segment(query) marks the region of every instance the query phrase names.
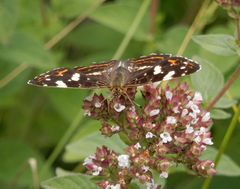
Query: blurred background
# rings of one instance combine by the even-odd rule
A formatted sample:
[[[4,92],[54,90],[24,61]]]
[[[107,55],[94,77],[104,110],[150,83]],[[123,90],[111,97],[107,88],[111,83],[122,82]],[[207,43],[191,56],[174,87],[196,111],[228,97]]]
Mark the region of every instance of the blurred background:
[[[79,163],[85,157],[94,152],[97,145],[105,143],[109,144],[108,140],[101,137],[98,132],[100,123],[86,118],[81,107],[84,98],[93,92],[88,90],[58,89],[40,88],[26,85],[28,80],[41,73],[57,67],[69,67],[89,65],[95,62],[100,62],[114,58],[127,59],[156,52],[177,54],[187,32],[204,1],[200,0],[186,0],[176,1],[152,0],[146,10],[142,10],[142,16],[135,31],[132,22],[136,23],[136,16],[143,1],[138,0],[0,0],[0,188],[28,188],[32,183],[31,171],[27,162],[31,157],[37,160],[38,169],[41,173],[43,164],[46,169],[41,175],[41,180],[54,176],[55,169],[59,167],[66,170],[81,170]],[[240,129],[239,126],[232,137],[226,152],[227,156],[225,168],[232,167],[228,174],[215,176],[210,189],[237,188],[240,184],[240,167],[240,152],[239,148]],[[224,57],[211,53],[192,41],[190,41],[182,55],[190,58],[207,59],[211,68],[215,70],[223,83],[235,69],[239,61],[239,55]],[[234,35],[235,29],[235,22],[228,17],[227,12],[213,2],[208,8],[208,12],[198,24],[195,34],[227,34]],[[223,137],[231,119],[233,111],[231,107],[240,98],[239,79],[231,87],[229,91],[232,100],[225,106],[221,104],[213,110],[214,125],[212,129],[213,135],[214,147],[218,147]],[[182,171],[172,173],[167,181],[166,188],[176,189],[181,188],[200,188],[203,178],[196,177]],[[131,37],[121,54],[119,49],[126,34]],[[212,91],[212,96],[203,95],[207,104],[221,87],[217,82],[217,89]],[[116,139],[112,145],[115,150],[122,147]],[[196,78],[193,87],[198,88]],[[207,79],[212,82],[211,73]],[[132,37],[128,31],[134,31]],[[103,93],[109,93],[106,89]]]

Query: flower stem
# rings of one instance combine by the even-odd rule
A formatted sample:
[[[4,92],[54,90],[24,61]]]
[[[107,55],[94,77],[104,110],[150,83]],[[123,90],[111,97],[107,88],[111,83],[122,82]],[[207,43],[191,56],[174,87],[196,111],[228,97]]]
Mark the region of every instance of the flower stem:
[[[192,37],[192,36],[197,29],[199,25],[200,21],[206,10],[209,4],[210,0],[205,0],[202,4],[202,5],[195,18],[192,24],[188,30],[186,35],[185,36],[185,37],[177,53],[177,55],[182,55],[190,41]]]
[[[126,49],[129,43],[138,27],[150,3],[150,0],[143,0],[143,1],[138,11],[136,16],[133,21],[132,24],[129,29],[121,43],[118,48],[116,52],[113,57],[113,59],[119,59],[122,55]]]
[[[81,109],[80,111],[75,118],[69,127],[65,134],[58,143],[51,154],[48,158],[44,165],[40,171],[40,177],[44,175],[45,171],[49,168],[59,155],[67,142],[68,142],[77,129],[80,122],[81,122],[82,118],[83,111]]]
[[[216,168],[218,164],[230,140],[234,130],[236,127],[238,122],[238,118],[240,115],[240,105],[239,105],[237,110],[233,117],[231,122],[228,128],[221,144],[219,148],[219,150],[215,158],[215,166]],[[202,189],[208,189],[210,185],[212,178],[213,177],[209,177],[206,179],[205,180],[203,184]]]
[[[158,8],[159,2],[159,0],[152,0],[151,3],[150,11],[149,22],[149,32],[153,37],[156,31],[156,20]]]

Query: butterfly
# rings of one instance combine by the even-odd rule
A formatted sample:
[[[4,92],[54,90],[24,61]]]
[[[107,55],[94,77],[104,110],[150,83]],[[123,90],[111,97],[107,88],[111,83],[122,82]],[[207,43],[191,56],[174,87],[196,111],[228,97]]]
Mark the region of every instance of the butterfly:
[[[151,54],[151,55],[138,58],[129,59],[125,61],[112,60],[101,63],[95,64],[89,66],[75,67],[71,69],[69,68],[59,68],[49,71],[38,76],[28,82],[28,84],[45,87],[73,88],[85,89],[104,88],[108,88],[112,91],[122,91],[127,88],[137,87],[142,85],[156,82],[161,81],[169,80],[191,74],[201,69],[200,65],[196,62],[185,57],[178,56],[174,56],[167,54]]]

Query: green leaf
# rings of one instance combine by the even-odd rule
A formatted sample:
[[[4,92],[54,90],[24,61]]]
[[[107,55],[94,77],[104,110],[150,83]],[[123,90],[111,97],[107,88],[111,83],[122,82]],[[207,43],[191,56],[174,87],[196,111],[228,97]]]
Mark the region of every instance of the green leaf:
[[[198,72],[194,74],[191,76],[193,84],[196,89],[202,93],[204,99],[208,101],[215,97],[222,88],[224,84],[224,78],[221,72],[210,62],[199,57],[194,57],[194,59],[200,63],[202,67],[202,69]]]
[[[0,156],[1,160],[0,165],[0,179],[1,183],[5,183],[8,184],[13,183],[14,179],[18,179],[17,185],[23,187],[28,185],[32,183],[32,177],[31,173],[30,168],[27,162],[30,158],[34,158],[35,160],[36,158],[38,170],[43,164],[43,157],[36,151],[31,148],[27,145],[20,141],[16,140],[11,140],[4,138],[3,137],[0,141]],[[48,170],[46,174],[42,177],[45,178],[50,177],[52,173]],[[17,174],[22,173],[19,175]]]
[[[15,0],[1,0],[0,3],[0,38],[0,42],[5,43],[6,43],[12,34],[13,34],[16,24],[18,12],[18,2]]]
[[[202,47],[209,51],[218,55],[224,56],[228,56],[237,55],[234,45],[235,43],[236,45],[235,39],[234,37],[230,35],[216,34],[211,34],[207,35],[199,35],[193,36],[193,41],[197,43]]]
[[[95,153],[96,148],[104,145],[115,151],[119,153],[123,153],[123,148],[127,146],[120,140],[120,139],[118,135],[113,135],[112,137],[108,138],[105,137],[100,134],[100,132],[96,132],[96,133],[91,134],[81,138],[81,139],[72,143],[68,144],[66,148],[65,159],[68,161],[78,161],[83,159],[83,158]]]
[[[51,68],[55,66],[54,62],[51,57],[49,53],[45,49],[44,51],[43,45],[38,41],[23,33],[15,33],[8,42],[7,44],[0,45],[0,57],[4,62],[4,60],[10,63],[19,64],[27,64],[30,66],[45,68]]]
[[[13,80],[7,83],[0,90],[1,90],[0,95],[0,106],[13,106],[19,103],[19,96],[16,95],[18,92],[22,90],[27,88],[27,82],[29,79],[29,77],[30,69],[26,69]],[[12,71],[16,69],[16,65],[9,63],[11,62],[5,61],[0,58],[0,77],[1,83],[5,83],[3,82],[7,81],[7,77]]]
[[[87,90],[77,90],[71,89],[67,90],[57,89],[45,89],[46,93],[47,94],[55,109],[62,115],[65,120],[69,120],[69,122],[71,122],[75,116],[81,112],[82,112],[82,115],[84,115],[84,111],[82,110],[82,106],[84,98],[86,98],[87,95],[89,91]]]
[[[62,1],[57,0],[53,0],[51,1],[53,8],[53,10],[62,16],[64,16],[68,18],[70,18],[78,16],[87,9],[88,9],[95,3],[100,0],[65,0],[60,0]]]
[[[229,156],[225,155],[223,155],[217,167],[217,175],[232,176],[240,176],[240,168]],[[201,157],[201,159],[205,160],[208,159],[213,160],[216,156],[218,152],[218,150],[212,147],[207,147],[206,151],[205,151]]]
[[[229,108],[236,104],[237,102],[237,100],[233,99],[229,99],[226,97],[222,97],[216,104],[214,107],[217,108]]]
[[[180,45],[181,45],[184,38],[188,30],[188,28],[186,27],[177,25],[172,27],[165,32],[163,33],[158,33],[157,38],[157,43],[158,49],[162,52],[176,54],[179,49]],[[190,42],[185,52],[186,52],[184,55],[191,57],[192,55],[197,53],[198,47],[195,43]]]
[[[46,189],[78,189],[82,188],[89,189],[95,189],[99,188],[89,179],[92,178],[84,175],[79,174],[75,174],[77,175],[71,175],[67,176],[57,177],[47,180],[41,183],[42,187]]]
[[[130,3],[128,2],[130,1],[124,2],[119,1],[118,3],[109,3],[98,8],[90,17],[91,18],[96,21],[117,31],[124,34],[128,31],[138,11],[141,4],[139,1],[134,1]],[[148,14],[146,14],[140,24],[136,32],[133,37],[134,38],[138,40],[147,40],[148,38],[147,34],[148,24]]]
[[[231,117],[231,114],[223,110],[219,109],[212,109],[211,112],[211,118],[216,119],[227,119]]]

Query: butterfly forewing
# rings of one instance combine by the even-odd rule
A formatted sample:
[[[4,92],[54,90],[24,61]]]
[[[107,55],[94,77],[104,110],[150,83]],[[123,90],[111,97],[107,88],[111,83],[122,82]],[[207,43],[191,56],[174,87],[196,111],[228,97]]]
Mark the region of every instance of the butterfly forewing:
[[[134,87],[150,83],[152,83],[164,80],[168,80],[179,77],[191,74],[199,70],[200,68],[199,64],[198,64],[192,60],[183,57],[173,56],[165,54],[162,55],[157,54],[148,56],[132,59],[125,61],[121,61],[113,60],[106,62],[83,67],[76,67],[72,69],[66,68],[60,68],[47,72],[36,77],[27,83],[34,85],[48,87],[73,88],[122,88]]]
[[[160,81],[164,80],[168,80],[179,77],[192,74],[200,69],[200,65],[195,62],[192,60],[182,57],[167,55],[151,55],[153,56],[148,56],[137,59],[135,59],[129,60],[129,70],[134,70],[133,73],[126,84],[126,87],[136,86],[143,85],[147,83],[151,83]]]
[[[98,88],[107,87],[109,84],[109,80],[107,77],[107,70],[109,70],[115,63],[115,61],[108,61],[110,62],[83,67],[76,67],[72,69],[66,68],[60,68],[47,72],[36,77],[28,82],[30,84],[40,86],[49,87],[70,88]]]

